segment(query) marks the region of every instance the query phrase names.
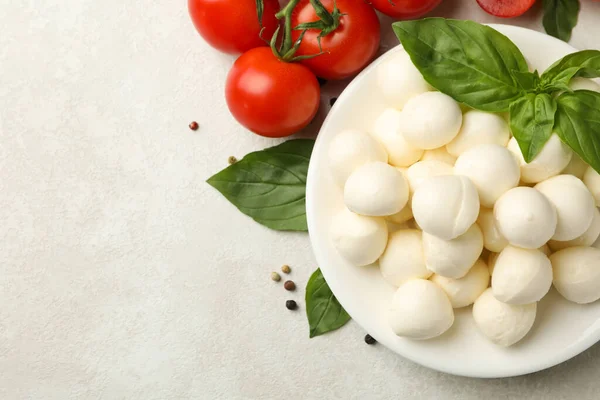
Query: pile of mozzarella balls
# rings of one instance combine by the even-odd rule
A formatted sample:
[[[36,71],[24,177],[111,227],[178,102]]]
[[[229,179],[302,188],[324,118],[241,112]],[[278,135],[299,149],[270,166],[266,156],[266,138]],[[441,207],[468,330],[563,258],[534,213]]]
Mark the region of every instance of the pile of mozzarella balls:
[[[495,344],[509,346],[521,340],[534,324],[538,302],[547,294],[553,284],[559,293],[569,301],[582,304],[600,299],[600,250],[592,246],[600,234],[600,175],[587,165],[553,134],[534,160],[526,163],[503,115],[464,109],[453,99],[428,85],[405,52],[400,52],[378,68],[379,85],[389,107],[382,112],[368,132],[353,130],[341,131],[329,146],[330,170],[343,190],[345,208],[333,217],[330,232],[333,243],[340,255],[354,266],[365,266],[378,262],[383,278],[397,289],[389,309],[389,325],[398,336],[414,339],[428,339],[441,335],[454,324],[454,309],[472,305],[472,315],[479,330]],[[600,86],[590,80],[578,79],[573,84],[574,89],[586,88],[600,91]]]

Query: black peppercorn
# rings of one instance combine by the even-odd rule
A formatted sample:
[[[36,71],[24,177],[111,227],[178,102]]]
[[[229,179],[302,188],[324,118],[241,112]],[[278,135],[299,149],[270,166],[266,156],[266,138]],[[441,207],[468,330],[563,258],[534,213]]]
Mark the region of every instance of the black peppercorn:
[[[286,303],[286,308],[289,310],[295,310],[297,307],[297,303],[293,300],[287,300]]]
[[[365,343],[369,345],[372,345],[376,343],[376,341],[371,335],[367,334],[364,339]]]

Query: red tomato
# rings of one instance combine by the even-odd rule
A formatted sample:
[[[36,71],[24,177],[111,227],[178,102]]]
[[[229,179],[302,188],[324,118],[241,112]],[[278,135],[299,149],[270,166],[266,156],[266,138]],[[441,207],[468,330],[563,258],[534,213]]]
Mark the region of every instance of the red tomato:
[[[317,75],[326,79],[342,79],[355,74],[365,67],[374,56],[379,47],[380,37],[380,26],[378,18],[373,9],[362,0],[337,0],[337,7],[343,15],[340,18],[340,23],[337,29],[321,39],[322,50],[326,53],[313,58],[302,60],[301,63],[307,66]],[[312,5],[306,0],[301,0],[295,9],[292,18],[292,27],[299,24],[319,20]],[[317,38],[320,31],[312,29],[307,31],[301,44],[296,54],[297,56],[318,54],[320,50]],[[320,0],[326,9],[331,12],[334,7],[334,0]],[[295,41],[299,37],[300,31],[296,30],[292,32]]]
[[[314,74],[306,67],[297,63],[287,63],[276,58],[269,47],[260,47],[248,51],[237,59],[228,75],[225,89],[227,103],[230,111],[237,121],[250,130],[260,135],[270,137],[282,137],[291,135],[308,125],[318,110],[320,98],[320,87]]]
[[[238,54],[253,48],[267,45],[259,36],[261,30],[256,11],[256,0],[188,0],[189,13],[198,32],[211,46],[225,53]],[[264,0],[263,24],[264,29],[262,37],[269,41],[277,28],[278,22],[274,15],[280,10],[278,0]]]
[[[417,18],[427,13],[435,8],[442,0],[365,0],[373,4],[374,8],[383,13],[394,18],[401,19],[410,19]]]
[[[508,18],[520,16],[533,6],[536,0],[476,0],[481,8],[488,13],[497,17]]]

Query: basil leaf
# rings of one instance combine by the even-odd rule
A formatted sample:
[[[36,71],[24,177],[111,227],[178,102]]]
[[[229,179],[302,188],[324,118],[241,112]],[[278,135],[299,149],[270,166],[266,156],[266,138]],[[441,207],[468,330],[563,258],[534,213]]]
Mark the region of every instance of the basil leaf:
[[[241,160],[209,178],[207,182],[222,194],[242,212],[261,224],[276,230],[307,231],[307,225],[305,211],[305,196],[306,182],[309,160],[315,140],[298,139],[285,142],[277,146],[248,154]]]
[[[542,149],[544,145],[551,136],[557,107],[556,101],[549,94],[543,93],[539,94],[531,93],[512,103],[510,107],[510,128],[519,145],[526,162],[531,162]]]
[[[569,67],[559,72],[550,82],[540,83],[540,89],[545,92],[562,91],[572,91],[569,86],[569,84],[571,81],[579,71],[579,67]]]
[[[584,50],[567,55],[550,66],[542,75],[541,86],[546,86],[556,82],[568,84],[573,77],[595,78],[600,77],[600,50]]]
[[[566,92],[560,95],[557,99],[558,106],[555,121],[555,130],[561,139],[587,163],[600,173],[600,93],[586,90],[580,90],[572,92]]]
[[[335,330],[347,323],[351,318],[339,303],[333,294],[322,274],[320,269],[317,269],[311,276],[307,284],[305,297],[310,333],[310,338]]]
[[[522,96],[523,91],[510,71],[528,72],[528,66],[520,50],[508,38],[492,28],[474,22],[437,18],[427,18],[419,20],[397,22],[392,25],[395,33],[410,56],[412,61],[427,82],[442,92],[473,108],[485,111],[500,112],[508,111],[511,102]]]
[[[523,90],[528,91],[536,89],[539,84],[540,80],[539,74],[537,70],[532,73],[528,71],[525,72],[512,70],[511,73],[515,79],[517,83]]]
[[[572,30],[576,26],[580,9],[580,4],[579,0],[544,0],[543,3],[544,14],[543,19],[543,26],[548,34],[564,41],[570,41]]]

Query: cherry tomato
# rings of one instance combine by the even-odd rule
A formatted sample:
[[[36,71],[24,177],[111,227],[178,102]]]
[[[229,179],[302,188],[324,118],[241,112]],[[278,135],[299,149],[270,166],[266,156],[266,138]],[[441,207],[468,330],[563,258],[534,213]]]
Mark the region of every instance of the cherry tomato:
[[[374,10],[362,0],[336,0],[337,6],[342,14],[337,28],[326,36],[321,38],[321,48],[325,53],[310,59],[302,60],[301,63],[307,66],[317,75],[326,79],[342,79],[357,73],[369,63],[379,48],[380,36],[380,27],[379,20]],[[295,9],[292,18],[292,25],[296,26],[301,23],[311,22],[320,20],[309,0],[301,0]],[[318,41],[319,29],[310,29],[306,33],[296,54],[298,56],[318,54],[320,50]],[[321,2],[328,11],[333,11],[334,5],[334,0],[321,0]],[[300,31],[296,30],[292,33],[295,41],[300,35]]]
[[[188,9],[193,22],[198,32],[212,47],[226,53],[239,54],[253,48],[267,45],[260,37],[260,25],[258,19],[256,7],[256,0],[188,0]],[[265,29],[261,36],[269,41],[277,28],[278,22],[274,15],[280,10],[278,0],[264,0],[263,25]]]
[[[366,0],[371,3],[372,3],[373,7],[384,14],[397,19],[411,19],[419,17],[433,10],[442,0]]]
[[[308,125],[318,110],[320,98],[320,87],[314,74],[306,67],[300,64],[283,62],[274,56],[270,48],[266,47],[260,47],[248,51],[237,59],[228,75],[225,88],[226,100],[230,111],[237,121],[250,130],[260,135],[270,137],[282,137],[291,135]]]
[[[526,12],[530,8],[532,7],[536,0],[476,0],[481,8],[488,13],[497,17],[508,18],[519,16]]]

